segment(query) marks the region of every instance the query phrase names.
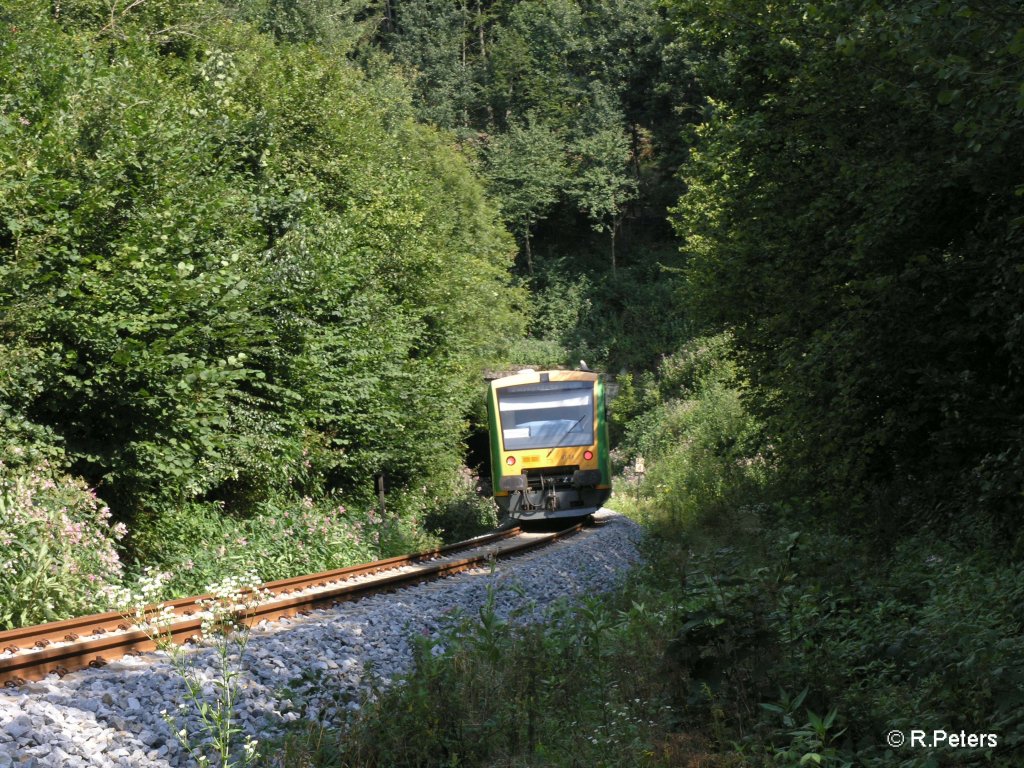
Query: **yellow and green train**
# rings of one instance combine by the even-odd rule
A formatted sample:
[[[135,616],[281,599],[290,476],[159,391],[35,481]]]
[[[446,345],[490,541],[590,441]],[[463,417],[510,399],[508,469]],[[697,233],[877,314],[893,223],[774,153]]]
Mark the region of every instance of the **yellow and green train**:
[[[588,516],[601,507],[611,494],[611,473],[604,383],[598,374],[586,371],[524,371],[490,381],[487,400],[494,500],[511,518],[526,520]]]

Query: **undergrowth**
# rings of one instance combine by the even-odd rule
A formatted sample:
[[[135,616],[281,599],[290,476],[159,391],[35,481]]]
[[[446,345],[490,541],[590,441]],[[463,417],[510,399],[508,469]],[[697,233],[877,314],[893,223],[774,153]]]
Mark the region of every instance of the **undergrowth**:
[[[1013,766],[1024,743],[1024,568],[1005,552],[971,548],[931,530],[883,542],[854,527],[841,531],[814,510],[786,507],[756,422],[742,407],[742,382],[726,363],[727,337],[699,339],[665,362],[658,374],[628,385],[616,408],[624,436],[619,458],[634,470],[618,483],[614,505],[645,525],[644,561],[619,592],[556,610],[546,623],[500,623],[488,607],[456,624],[442,639],[419,639],[413,667],[398,685],[380,687],[344,722],[303,727],[289,735],[270,765],[327,767],[382,766],[791,766],[936,768],[940,766]],[[913,731],[994,735],[982,748],[910,745]],[[907,738],[899,749],[886,743],[892,730]]]
[[[267,581],[343,567],[357,563],[432,548],[441,542],[464,539],[494,528],[497,522],[494,503],[476,495],[470,478],[460,473],[451,478],[437,478],[413,488],[395,490],[387,494],[384,516],[372,500],[358,499],[350,504],[336,497],[274,497],[256,505],[256,513],[241,518],[227,514],[215,503],[189,504],[167,508],[140,518],[130,538],[138,570],[147,567],[173,572],[162,599],[201,592],[205,585],[251,571]]]
[[[119,583],[123,576],[117,543],[126,534],[123,524],[112,524],[110,511],[85,483],[58,470],[44,459],[30,464],[9,466],[0,461],[0,630],[61,618],[104,608],[100,595],[105,587]]]
[[[375,500],[364,495],[349,502],[339,497],[276,494],[254,505],[254,512],[244,515],[228,514],[220,502],[184,502],[164,505],[137,515],[131,528],[113,518],[111,511],[83,479],[66,473],[64,456],[57,450],[53,461],[17,451],[18,463],[0,462],[0,630],[113,609],[103,596],[110,589],[140,590],[149,570],[170,573],[153,599],[165,600],[206,592],[206,585],[250,573],[269,581],[432,548],[444,541],[463,540],[492,529],[498,524],[494,502],[477,495],[471,474],[465,470],[437,476],[417,486],[389,490],[383,516]]]
[[[828,531],[797,531],[780,522],[766,523],[767,510],[748,510],[747,534],[725,543],[718,531],[689,530],[668,521],[651,522],[645,563],[619,593],[557,610],[546,624],[501,623],[486,609],[438,640],[420,639],[412,671],[397,685],[376,690],[359,714],[331,729],[313,725],[291,735],[282,765],[357,766],[888,766],[919,768],[934,766],[1013,765],[1024,740],[1020,703],[1024,652],[1019,616],[1024,580],[1022,568],[919,538],[881,556],[855,537]],[[888,747],[885,737],[892,729],[995,734],[996,749]]]

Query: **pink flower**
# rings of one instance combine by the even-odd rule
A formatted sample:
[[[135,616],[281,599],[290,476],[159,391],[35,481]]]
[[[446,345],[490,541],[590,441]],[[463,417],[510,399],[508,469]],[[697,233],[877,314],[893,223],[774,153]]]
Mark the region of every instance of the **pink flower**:
[[[84,526],[81,522],[70,523],[65,516],[64,525],[62,532],[62,537],[66,539],[73,546],[81,543],[83,536]]]

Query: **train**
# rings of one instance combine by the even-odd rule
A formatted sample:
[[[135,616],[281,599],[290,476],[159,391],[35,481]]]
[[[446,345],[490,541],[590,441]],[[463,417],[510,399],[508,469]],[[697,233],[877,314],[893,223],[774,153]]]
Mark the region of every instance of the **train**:
[[[555,518],[583,518],[596,512],[611,495],[611,471],[604,380],[593,371],[550,370],[542,371],[527,369],[493,379],[488,383],[487,402],[493,496],[500,509],[512,519],[534,521]]]

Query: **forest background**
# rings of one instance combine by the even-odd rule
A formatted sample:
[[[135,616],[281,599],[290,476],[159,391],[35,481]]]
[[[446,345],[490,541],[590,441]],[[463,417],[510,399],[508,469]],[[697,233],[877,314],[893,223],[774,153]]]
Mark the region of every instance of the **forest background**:
[[[1020,505],[1024,486],[1022,149],[1024,136],[1024,12],[985,0],[750,4],[736,0],[582,0],[188,1],[13,0],[0,9],[0,599],[0,624],[11,626],[103,607],[100,586],[134,580],[145,565],[174,572],[176,592],[195,592],[228,570],[256,569],[264,579],[327,567],[474,531],[495,521],[465,472],[466,441],[480,422],[480,372],[491,366],[588,364],[618,375],[622,393],[612,409],[621,464],[645,456],[649,475],[620,501],[661,531],[660,578],[668,607],[655,661],[675,687],[644,694],[677,706],[644,748],[671,756],[683,727],[709,736],[694,748],[716,750],[733,740],[785,763],[788,749],[840,762],[855,751],[867,755],[888,721],[987,724],[1005,734],[1003,751],[1022,740]],[[801,707],[824,715],[835,707],[847,721],[794,734]],[[694,569],[726,578],[714,595],[684,591]],[[374,476],[388,482],[389,517],[374,512]]]

